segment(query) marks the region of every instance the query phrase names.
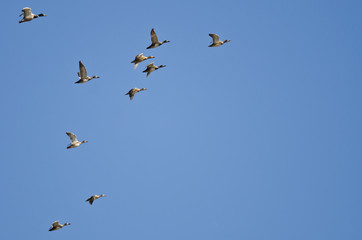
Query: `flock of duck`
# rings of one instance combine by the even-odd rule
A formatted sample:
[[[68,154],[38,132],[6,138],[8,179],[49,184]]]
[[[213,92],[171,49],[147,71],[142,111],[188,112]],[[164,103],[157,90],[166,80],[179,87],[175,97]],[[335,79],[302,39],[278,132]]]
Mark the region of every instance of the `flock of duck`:
[[[95,75],[91,77],[87,75],[87,70],[81,61],[79,61],[79,70],[78,74],[79,80],[75,82],[76,84],[85,83],[100,76]],[[32,21],[35,18],[47,16],[43,13],[37,14],[33,14],[30,7],[26,7],[22,9],[22,14],[19,15],[24,17],[18,22],[21,23]],[[150,34],[152,44],[145,49],[157,48],[165,43],[171,42],[169,40],[159,41],[154,29],[152,29]],[[76,135],[70,132],[66,132],[71,142],[67,149],[79,147],[83,143],[89,142],[85,140],[79,142]],[[218,47],[230,41],[228,40],[220,41],[218,34],[209,34],[213,42],[207,47]],[[139,53],[131,63],[134,63],[134,68],[135,70],[140,63],[148,59],[155,58],[154,56],[143,56],[143,53]],[[146,68],[143,72],[147,73],[146,77],[156,70],[157,70],[166,66],[164,65],[155,66],[153,61],[152,63],[148,64]],[[57,230],[71,224],[67,222],[63,224],[60,224],[59,221],[54,221],[49,231],[53,231]],[[145,88],[133,88],[124,95],[129,95],[131,101],[137,92],[148,90]],[[86,202],[89,202],[90,205],[92,205],[94,201],[102,197],[104,197],[107,195],[102,194],[100,195],[94,195],[87,199]]]

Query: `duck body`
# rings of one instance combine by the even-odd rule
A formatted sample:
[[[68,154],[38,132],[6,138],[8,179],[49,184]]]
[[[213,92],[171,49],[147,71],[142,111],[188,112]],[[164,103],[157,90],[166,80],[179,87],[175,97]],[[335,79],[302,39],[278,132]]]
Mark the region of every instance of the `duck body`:
[[[152,63],[148,64],[147,67],[143,72],[147,72],[146,78],[147,77],[149,76],[149,74],[158,69],[161,68],[165,67],[167,65],[162,65],[158,66],[154,65],[153,61]]]
[[[85,143],[89,142],[85,140],[81,142],[77,140],[76,134],[75,136],[73,133],[67,132],[66,133],[70,139],[71,140],[71,144],[67,147],[67,149],[79,147],[81,144]]]
[[[130,99],[131,100],[132,100],[135,94],[141,91],[148,90],[145,88],[140,88],[142,89],[135,88],[131,88],[133,89],[129,90],[129,92],[124,95],[129,95]]]
[[[87,71],[85,67],[82,63],[83,62],[79,61],[79,70],[78,74],[79,80],[76,82],[74,83],[85,83],[91,80],[91,79],[98,78],[99,78],[99,76],[95,76],[97,75],[91,77],[87,75]]]
[[[98,199],[99,198],[107,196],[103,194],[99,195],[95,195],[91,196],[91,197],[85,201],[88,201],[90,205],[92,205],[94,201]]]
[[[28,22],[36,18],[45,16],[47,15],[43,14],[42,13],[37,15],[32,13],[31,10],[31,8],[27,7],[26,7],[22,9],[22,14],[19,15],[24,17],[23,18],[23,19],[19,21],[19,23]]]
[[[152,56],[145,57],[147,56],[143,56],[143,53],[140,54],[139,53],[131,63],[134,63],[134,69],[136,69],[139,63],[140,63],[146,60],[152,58],[156,58]]]
[[[219,36],[216,34],[209,34],[210,38],[211,36],[213,40],[213,43],[207,47],[218,47],[226,43],[226,42],[230,42],[230,40],[226,40],[222,41],[219,40]]]
[[[68,146],[67,149],[79,147],[83,142],[78,142],[80,141],[73,143]]]
[[[165,40],[162,42],[159,41],[157,36],[153,28],[151,31],[151,40],[152,44],[146,48],[148,49],[155,48],[162,45],[162,44],[170,42],[171,41]]]
[[[48,230],[51,231],[53,231],[58,230],[64,227],[65,226],[70,225],[70,223],[59,224],[59,221],[56,221],[52,223],[52,227]]]

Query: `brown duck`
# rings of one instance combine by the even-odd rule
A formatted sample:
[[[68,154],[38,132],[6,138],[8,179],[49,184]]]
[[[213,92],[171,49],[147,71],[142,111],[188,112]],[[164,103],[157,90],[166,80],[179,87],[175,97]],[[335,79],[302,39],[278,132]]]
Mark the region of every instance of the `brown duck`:
[[[210,38],[211,36],[213,40],[213,43],[207,47],[218,47],[222,45],[227,42],[230,42],[230,40],[226,40],[222,41],[219,40],[219,36],[216,34],[209,34]]]
[[[59,224],[59,221],[56,221],[52,223],[52,227],[48,230],[51,231],[53,231],[58,230],[64,227],[65,226],[70,225],[70,223]]]
[[[162,42],[159,41],[157,36],[153,28],[151,31],[151,39],[152,43],[151,45],[147,47],[147,49],[154,48],[155,48],[162,45],[162,44],[170,42],[171,41],[165,40]]]
[[[160,68],[162,68],[166,66],[166,65],[155,66],[153,62],[149,64],[148,63],[147,68],[142,72],[147,72],[146,78],[147,77],[148,77],[150,73]]]
[[[156,58],[153,56],[147,56],[149,57],[143,56],[143,53],[140,53],[140,55],[139,53],[131,63],[134,63],[134,69],[136,69],[139,63],[140,63],[146,60],[152,58]]]
[[[92,205],[94,201],[98,199],[99,198],[107,196],[103,194],[99,195],[95,195],[91,196],[91,197],[85,201],[88,201],[90,205]]]
[[[135,94],[141,91],[147,90],[146,88],[142,88],[140,89],[136,88],[132,88],[129,92],[124,95],[129,95],[130,99],[131,100],[132,100]]]

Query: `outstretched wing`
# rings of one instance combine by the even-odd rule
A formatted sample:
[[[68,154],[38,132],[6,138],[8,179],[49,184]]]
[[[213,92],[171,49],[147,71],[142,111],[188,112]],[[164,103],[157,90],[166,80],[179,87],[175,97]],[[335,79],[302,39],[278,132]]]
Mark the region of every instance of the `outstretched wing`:
[[[209,34],[210,38],[211,36],[213,40],[213,43],[215,43],[219,42],[219,36],[216,34]]]
[[[153,28],[151,31],[151,39],[152,43],[157,43],[158,42],[158,38]]]
[[[59,225],[59,221],[56,221],[52,223],[52,227],[55,227]]]
[[[31,8],[27,7],[26,7],[22,9],[24,17],[25,18],[30,17],[32,15],[31,10]]]
[[[80,76],[82,79],[88,78],[86,77],[88,76],[87,73],[85,66],[81,63],[83,62],[79,61]]]
[[[87,201],[88,201],[90,205],[92,205],[94,201],[94,197],[93,196],[86,200]]]
[[[70,139],[71,141],[71,143],[77,142],[78,141],[76,135],[72,134],[74,133],[67,132],[66,133]]]
[[[151,68],[154,67],[154,62],[153,62],[149,64],[148,63],[147,68]]]

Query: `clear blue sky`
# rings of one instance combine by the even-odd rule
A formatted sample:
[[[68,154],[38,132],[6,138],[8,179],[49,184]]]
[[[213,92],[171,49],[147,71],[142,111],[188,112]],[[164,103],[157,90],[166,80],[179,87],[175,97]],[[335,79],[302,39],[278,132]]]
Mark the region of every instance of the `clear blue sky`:
[[[0,209],[1,239],[55,239],[200,240],[291,240],[358,240],[362,239],[361,147],[362,123],[362,29],[361,1],[271,1],[267,0],[231,1],[71,1],[20,1],[5,1],[2,7],[0,58],[2,84],[0,89],[1,117],[0,186],[2,190]],[[140,52],[155,56],[154,64],[167,66],[146,78],[142,71],[150,60],[140,64],[135,71],[131,62]],[[31,7],[34,13],[44,13],[48,16],[27,23],[18,24],[22,7]],[[76,84],[79,59],[83,62],[89,74],[101,77],[85,84]],[[145,50],[150,44],[150,31],[154,27],[161,41],[166,39],[172,41],[156,49]],[[75,149],[66,150],[69,141],[65,131],[75,132],[78,138],[89,142]],[[232,41],[218,48],[207,48],[211,40],[208,33],[215,33]],[[73,224],[58,231],[48,232],[51,223],[56,220]],[[136,95],[132,102],[124,94],[133,87],[149,89]],[[85,201],[91,194],[107,194],[90,206]]]

